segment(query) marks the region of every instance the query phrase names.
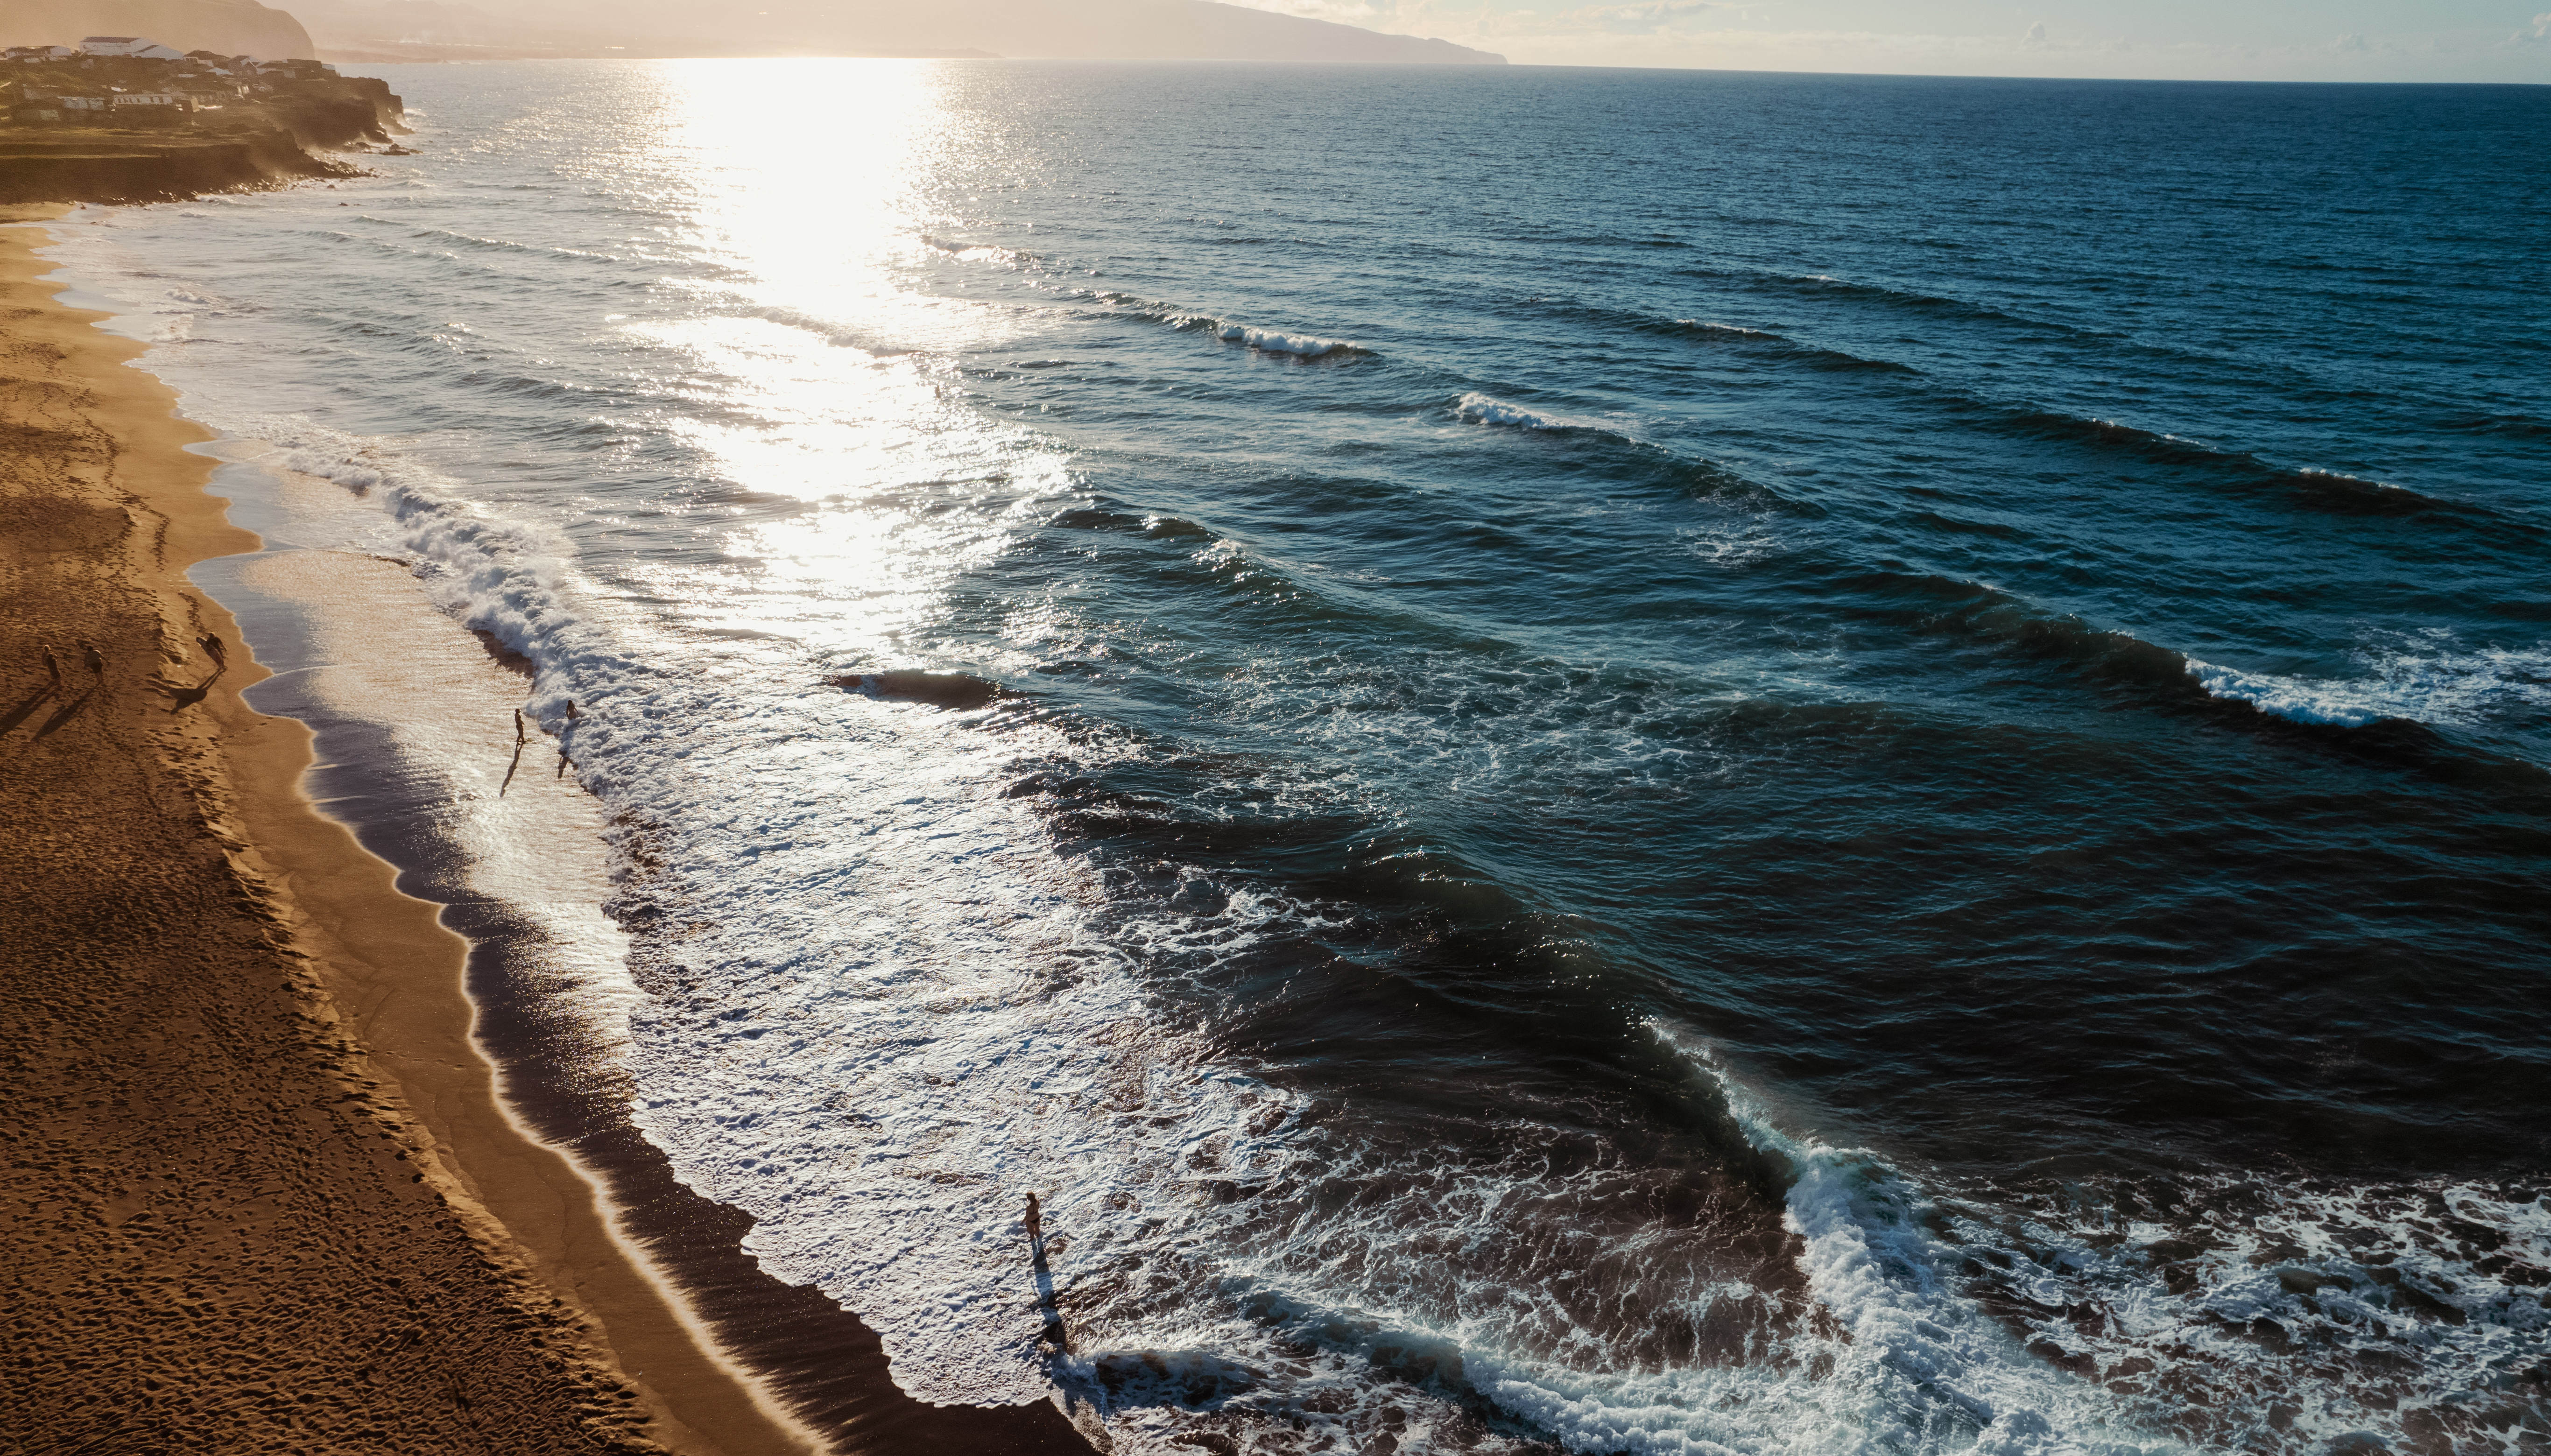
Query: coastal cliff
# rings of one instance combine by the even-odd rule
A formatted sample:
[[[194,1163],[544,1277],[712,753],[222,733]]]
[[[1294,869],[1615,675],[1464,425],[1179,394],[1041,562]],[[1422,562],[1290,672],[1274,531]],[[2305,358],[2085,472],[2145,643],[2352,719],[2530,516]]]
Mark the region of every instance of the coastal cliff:
[[[166,143],[110,135],[62,141],[0,140],[0,204],[47,202],[125,203],[181,200],[216,192],[260,190],[297,179],[359,175],[356,167],[315,157],[294,144],[290,133],[274,129],[236,140],[186,140]]]
[[[318,154],[370,144],[387,144],[394,133],[403,132],[403,102],[378,78],[325,76],[305,81],[260,102],[235,105],[147,126],[0,125],[0,205],[51,202],[124,203],[179,200],[208,193],[262,190],[299,180],[361,175],[358,167]]]

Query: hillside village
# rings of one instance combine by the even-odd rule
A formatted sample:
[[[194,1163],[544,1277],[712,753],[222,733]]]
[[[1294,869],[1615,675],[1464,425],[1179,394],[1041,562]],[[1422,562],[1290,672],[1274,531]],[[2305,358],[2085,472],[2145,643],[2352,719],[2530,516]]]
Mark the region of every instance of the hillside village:
[[[310,59],[265,59],[201,51],[181,52],[143,37],[88,37],[75,46],[14,47],[0,53],[0,116],[21,127],[46,125],[161,127],[182,126],[190,115],[296,94],[339,76],[334,67]]]
[[[45,202],[147,202],[358,175],[357,168],[325,153],[407,154],[390,139],[404,130],[402,102],[380,78],[344,76],[314,58],[269,59],[198,50],[187,53],[141,36],[92,36],[76,45],[21,46],[0,52],[0,206]]]

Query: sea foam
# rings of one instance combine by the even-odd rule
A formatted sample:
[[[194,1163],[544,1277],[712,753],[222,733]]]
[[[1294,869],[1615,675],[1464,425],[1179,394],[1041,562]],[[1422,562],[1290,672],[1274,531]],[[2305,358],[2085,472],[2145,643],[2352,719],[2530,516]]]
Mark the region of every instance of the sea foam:
[[[1356,342],[1286,329],[1273,329],[1188,310],[1124,293],[1104,290],[1082,290],[1075,295],[1127,310],[1132,315],[1162,322],[1176,330],[1202,333],[1224,342],[1240,345],[1257,352],[1305,360],[1370,355],[1373,351]]]
[[[1474,391],[1464,395],[1456,402],[1455,411],[1462,418],[1476,423],[1544,430],[1563,427],[1548,417],[1519,405],[1513,404],[1483,393]]]
[[[2211,696],[2248,703],[2262,713],[2301,723],[2357,728],[2387,719],[2406,719],[2434,725],[2478,726],[2504,712],[2551,707],[2551,648],[2464,647],[2442,632],[2393,636],[2356,653],[2363,676],[2339,678],[2251,673],[2189,657],[2189,670]]]
[[[1217,320],[1209,326],[1213,336],[1223,341],[1241,343],[1260,352],[1311,359],[1343,353],[1366,353],[1352,342],[1302,334],[1287,333]]]
[[[2358,728],[2397,714],[2383,699],[2379,689],[2364,684],[2251,674],[2190,658],[2187,666],[2209,695],[2247,703],[2263,713],[2296,722]]]

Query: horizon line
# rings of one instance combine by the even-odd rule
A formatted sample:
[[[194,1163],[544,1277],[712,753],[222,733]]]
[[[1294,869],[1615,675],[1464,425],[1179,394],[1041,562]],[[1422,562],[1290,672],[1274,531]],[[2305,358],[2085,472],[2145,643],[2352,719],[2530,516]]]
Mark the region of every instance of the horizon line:
[[[1545,61],[1496,63],[1412,61],[1371,61],[1247,57],[1069,56],[927,53],[851,53],[814,52],[756,54],[585,54],[354,58],[354,50],[316,47],[341,58],[315,57],[330,64],[408,65],[615,60],[882,59],[964,63],[1013,63],[1328,67],[1361,70],[1394,69],[1446,73],[1503,73],[1531,69],[1918,80],[2058,81],[2097,84],[2540,87],[2551,86],[2551,80],[2315,79],[2234,77],[2025,75],[1958,72],[1831,71],[1732,66],[1647,66]]]

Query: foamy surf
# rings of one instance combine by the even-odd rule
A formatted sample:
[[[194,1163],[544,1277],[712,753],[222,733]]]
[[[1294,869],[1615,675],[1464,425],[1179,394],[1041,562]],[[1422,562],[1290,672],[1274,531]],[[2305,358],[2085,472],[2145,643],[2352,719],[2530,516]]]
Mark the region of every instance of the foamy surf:
[[[1455,413],[1463,419],[1481,424],[1543,430],[1565,427],[1547,416],[1526,408],[1475,390],[1464,395],[1455,403]]]
[[[2044,1234],[2043,1281],[2123,1286],[2111,1334],[2026,1339],[1969,1293],[1963,1252],[1928,1229],[1977,1225],[1872,1153],[1785,1133],[1693,1039],[1654,1026],[1721,1088],[1751,1142],[1792,1167],[1784,1219],[1820,1317],[1753,1349],[1747,1365],[1628,1372],[1514,1345],[1510,1328],[1392,1300],[1394,1243],[1421,1222],[1458,1228],[1527,1189],[1535,1199],[1581,1196],[1495,1169],[1320,1223],[1318,1238],[1361,1250],[1347,1265],[1299,1246],[1281,1218],[1206,1196],[1212,1186],[1316,1187],[1367,1154],[1297,1127],[1295,1102],[1153,1017],[1139,948],[1178,940],[1227,954],[1319,910],[1245,896],[1198,923],[1106,911],[1103,889],[1054,859],[1037,818],[998,791],[1017,742],[995,741],[936,704],[807,686],[743,708],[690,678],[643,672],[564,599],[575,591],[559,542],[458,503],[376,447],[301,444],[291,462],[374,500],[454,612],[543,663],[542,711],[623,816],[616,849],[634,872],[616,909],[638,932],[633,966],[649,996],[630,1017],[638,1121],[697,1190],[756,1215],[748,1249],[781,1279],[815,1285],[879,1330],[906,1391],[935,1403],[1015,1404],[1061,1396],[1093,1408],[1123,1451],[1173,1456],[1212,1433],[1270,1451],[1294,1449],[1287,1432],[1392,1432],[1402,1448],[1798,1456],[1837,1452],[2118,1456],[2207,1448],[2167,1432],[2168,1404],[2125,1399],[2064,1366],[2083,1357],[2139,1390],[2168,1386],[2179,1343],[2214,1344],[2206,1371],[2246,1348],[2207,1331],[2296,1318],[2306,1296],[2227,1255],[2187,1298],[2156,1296],[2146,1262],[2076,1252]],[[797,740],[856,757],[893,798],[851,802],[861,832],[845,846],[802,790],[765,802],[723,790]],[[2457,1302],[2475,1336],[2422,1345],[2432,1381],[2477,1378],[2538,1326],[2541,1305],[2512,1286],[2505,1297]],[[2366,1400],[2323,1396],[2283,1418],[2331,1432],[2393,1428]],[[1029,1277],[1017,1211],[1029,1190],[1046,1199],[1055,1297]],[[2500,1238],[2540,1238],[2521,1207],[2485,1214]],[[2256,1388],[2298,1391],[2295,1371],[2267,1360],[2246,1379]],[[2276,1419],[2275,1402],[2233,1402],[2232,1427]],[[1698,1292],[1700,1309],[1748,1292],[1723,1284]],[[1512,1292],[1482,1285],[1470,1297],[1494,1310]],[[2405,1410],[2430,1409],[2441,1392],[2422,1383]],[[1413,1171],[1385,1162],[1370,1174],[1395,1184]],[[1163,1304],[1164,1286],[1211,1294]]]
[[[1154,319],[1179,331],[1201,333],[1222,342],[1236,344],[1256,352],[1307,360],[1370,355],[1372,351],[1354,341],[1248,324],[1208,314],[1190,312],[1123,293],[1093,291],[1082,294],[1102,302],[1127,307],[1137,316]]]
[[[1535,409],[1475,390],[1458,397],[1453,406],[1454,417],[1471,424],[1545,432],[1582,431],[1609,436],[1621,441],[1637,443],[1627,421]]]
[[[1004,1404],[1048,1399],[1071,1376],[1040,1342],[1048,1322],[1029,1275],[1017,1214],[1030,1190],[1044,1196],[1067,1289],[1152,1263],[1140,1225],[1122,1229],[1134,1252],[1104,1257],[1120,1200],[1183,1200],[1182,1157],[1209,1140],[1242,1163],[1276,1098],[1197,1060],[1185,1037],[1152,1024],[1120,944],[1147,938],[1134,926],[1102,941],[1084,921],[1096,893],[1054,861],[1032,813],[999,792],[1007,753],[934,705],[865,696],[813,680],[743,702],[693,674],[649,668],[552,534],[454,499],[447,484],[381,445],[270,420],[294,470],[335,482],[379,510],[378,545],[394,546],[455,619],[528,656],[539,672],[531,708],[612,809],[621,890],[611,910],[632,932],[631,971],[645,994],[627,1014],[626,1071],[638,1092],[632,1115],[694,1190],[756,1215],[746,1250],[786,1282],[816,1285],[878,1331],[907,1393],[938,1404]],[[860,761],[874,795],[740,797],[728,786],[817,745]],[[1242,896],[1220,915],[1244,940],[1254,901]]]
[[[1794,1176],[1786,1195],[1786,1225],[1803,1243],[1798,1261],[1814,1297],[1848,1334],[1822,1351],[1837,1386],[1856,1388],[1857,1402],[1794,1449],[1881,1452],[1971,1450],[2002,1456],[2061,1452],[2099,1456],[2142,1456],[2190,1449],[2168,1435],[2145,1431],[2097,1387],[2051,1369],[1957,1289],[1941,1267],[1956,1256],[1923,1227],[1935,1208],[1921,1191],[1871,1150],[1843,1148],[1784,1131],[1754,1094],[1727,1074],[1707,1044],[1684,1030],[1652,1020],[1648,1027],[1720,1088],[1749,1141],[1787,1162]]]
[[[2208,694],[2231,701],[2245,702],[2262,713],[2297,722],[2353,728],[2366,726],[2388,717],[2400,716],[2377,686],[2324,679],[2319,680],[2247,673],[2189,657],[2188,668]]]
[[[2131,1183],[2044,1198],[1996,1189],[1990,1200],[1928,1193],[1876,1154],[1786,1134],[1696,1037],[1652,1022],[1724,1089],[1749,1137],[1793,1166],[1787,1212],[1814,1295],[1850,1332],[1833,1368],[1875,1396],[1853,1437],[1820,1436],[1822,1450],[2151,1453],[2239,1448],[2266,1438],[2302,1445],[2450,1439],[2490,1450],[2523,1424],[2521,1397],[2510,1396],[2551,1327],[2551,1202],[2522,1190],[2468,1183],[2330,1189],[2212,1173],[2177,1181],[2188,1205],[2166,1222],[2138,1216]]]
[[[2187,666],[2212,696],[2247,703],[2263,713],[2301,723],[2360,728],[2387,719],[2404,719],[2435,725],[2482,725],[2501,714],[2551,707],[2551,649],[2464,648],[2443,634],[2427,634],[2361,648],[2356,655],[2366,676],[2336,678],[2251,673],[2191,658]]]
[[[1313,359],[1341,354],[1366,352],[1353,342],[1303,334],[1283,332],[1212,319],[1205,326],[1212,336],[1225,342],[1238,343],[1263,353]]]
[[[1941,1196],[1932,1217],[1954,1241],[1941,1260],[1994,1305],[2034,1358],[2085,1388],[2102,1383],[2120,1410],[2157,1428],[2187,1430],[2203,1449],[2387,1447],[2493,1451],[2521,1449],[2527,1388],[2540,1380],[2539,1353],[2551,1330],[2551,1211],[2528,1186],[2452,1181],[2352,1185],[2210,1172],[2162,1181],[2107,1180],[2069,1189]],[[2152,1204],[2157,1191],[2173,1202],[2165,1219]]]

